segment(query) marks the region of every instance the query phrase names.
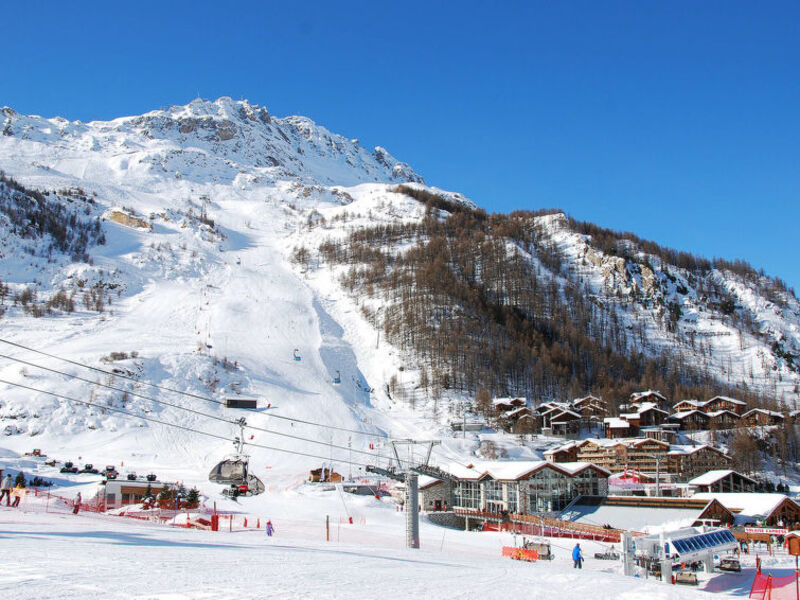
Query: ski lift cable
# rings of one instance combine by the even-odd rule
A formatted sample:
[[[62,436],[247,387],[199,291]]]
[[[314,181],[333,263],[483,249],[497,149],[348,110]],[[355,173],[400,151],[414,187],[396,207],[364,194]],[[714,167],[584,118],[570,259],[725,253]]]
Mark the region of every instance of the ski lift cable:
[[[6,359],[54,373],[90,384],[121,392],[156,403],[168,406],[204,417],[237,426],[237,421],[185,407],[138,393],[87,379],[76,375],[71,374],[6,355],[0,353],[0,358]],[[248,424],[246,427],[257,431],[317,444],[354,452],[383,459],[390,459],[386,456],[376,455],[372,452],[350,448],[327,442],[319,441]]]
[[[35,392],[46,394],[66,401],[81,404],[124,415],[138,419],[184,430],[189,432],[230,442],[235,442],[232,438],[200,430],[186,426],[159,420],[152,417],[146,417],[117,408],[105,406],[85,400],[81,400],[53,392],[2,379],[0,379],[0,384],[5,384]],[[245,445],[301,456],[329,461],[330,457],[312,454],[249,442],[245,442]],[[370,465],[366,463],[337,458],[336,462],[366,467]]]
[[[201,395],[179,390],[145,381],[129,376],[89,365],[42,351],[14,342],[0,338],[0,342],[45,356],[97,372],[127,380],[163,391],[172,393],[225,406],[225,402]],[[336,430],[381,439],[388,439],[385,434],[374,433],[327,424],[321,423],[275,414],[271,414],[269,418],[289,421],[317,427]]]
[[[143,416],[118,408],[106,406],[86,400],[81,400],[45,390],[6,380],[0,379],[0,383],[5,384],[35,392],[47,394],[67,401],[97,408],[107,411],[121,414],[143,420],[177,428],[203,435],[227,441],[232,441],[231,438],[221,435],[197,430],[187,426],[171,423],[150,417]]]

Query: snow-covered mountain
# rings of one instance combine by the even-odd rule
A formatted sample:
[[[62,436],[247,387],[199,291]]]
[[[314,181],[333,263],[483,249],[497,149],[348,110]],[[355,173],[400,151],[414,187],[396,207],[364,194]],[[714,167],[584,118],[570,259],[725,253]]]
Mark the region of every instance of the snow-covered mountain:
[[[477,206],[462,195],[432,188],[407,165],[379,147],[371,151],[302,117],[276,118],[257,105],[222,97],[106,122],[84,123],[22,115],[7,107],[0,112],[0,168],[8,179],[0,182],[0,278],[3,288],[0,339],[54,355],[50,357],[0,342],[0,354],[0,374],[0,387],[0,427],[8,436],[3,445],[22,451],[36,445],[64,458],[80,455],[101,464],[122,457],[139,468],[184,473],[188,464],[199,479],[220,458],[233,450],[228,441],[131,419],[119,409],[231,439],[239,430],[211,417],[237,418],[243,414],[169,389],[222,401],[229,397],[255,397],[270,408],[246,414],[252,443],[314,455],[305,458],[253,445],[253,463],[293,476],[330,458],[382,464],[391,452],[379,436],[440,437],[455,410],[474,397],[474,390],[441,387],[429,394],[421,383],[426,360],[410,346],[399,344],[389,297],[379,289],[344,285],[364,261],[332,264],[319,247],[370,228],[412,226],[431,216],[444,220],[449,208],[473,212]],[[774,287],[775,281],[714,266],[704,271],[675,265],[631,240],[619,240],[630,251],[610,253],[592,242],[595,237],[558,213],[526,217],[522,227],[535,231],[536,244],[506,243],[507,256],[522,261],[566,303],[576,288],[597,306],[598,319],[618,322],[626,349],[656,356],[665,351],[724,384],[795,403],[800,380],[792,360],[800,353],[800,307],[792,292]],[[477,448],[478,439],[448,440],[439,458],[467,455]],[[54,207],[61,206],[61,216],[46,227],[24,225]],[[420,240],[401,238],[390,247],[398,258]],[[511,454],[535,458],[536,451],[518,446]],[[83,368],[83,364],[134,378],[116,377]],[[109,387],[100,387],[53,371],[62,371]],[[188,413],[171,404],[208,414]]]

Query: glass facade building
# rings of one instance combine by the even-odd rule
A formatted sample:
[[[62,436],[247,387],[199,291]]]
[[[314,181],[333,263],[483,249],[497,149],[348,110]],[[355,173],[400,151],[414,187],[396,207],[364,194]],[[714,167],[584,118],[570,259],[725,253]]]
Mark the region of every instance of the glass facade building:
[[[495,479],[489,472],[475,480],[459,480],[453,483],[453,499],[455,507],[496,513],[504,511],[514,514],[535,514],[559,512],[579,495],[607,495],[607,472],[591,465],[572,473],[563,471],[548,463],[541,467],[514,479]]]

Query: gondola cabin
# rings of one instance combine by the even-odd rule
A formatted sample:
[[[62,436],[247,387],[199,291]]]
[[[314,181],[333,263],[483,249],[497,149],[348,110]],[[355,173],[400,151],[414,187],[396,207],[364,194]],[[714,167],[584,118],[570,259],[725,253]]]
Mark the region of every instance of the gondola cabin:
[[[226,398],[225,404],[226,408],[245,409],[257,409],[257,399],[230,398]]]

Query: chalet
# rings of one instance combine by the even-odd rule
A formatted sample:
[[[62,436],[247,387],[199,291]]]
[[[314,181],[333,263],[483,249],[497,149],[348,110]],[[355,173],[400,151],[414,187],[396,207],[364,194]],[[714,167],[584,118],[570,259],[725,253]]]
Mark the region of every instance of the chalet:
[[[644,427],[639,430],[639,436],[666,442],[671,444],[676,442],[677,436],[678,424],[670,423],[666,423],[656,427]]]
[[[709,471],[729,468],[732,462],[731,458],[722,451],[707,445],[692,446],[672,445],[668,454],[666,469],[677,481],[685,481],[696,477]]]
[[[525,398],[498,398],[492,400],[492,405],[495,415],[502,415],[502,414],[527,405],[527,402]]]
[[[554,435],[566,435],[570,433],[577,433],[580,429],[582,421],[581,415],[573,410],[563,409],[550,413],[550,426]]]
[[[640,405],[645,402],[649,402],[661,407],[665,407],[667,401],[666,397],[657,391],[649,390],[642,392],[636,392],[632,393],[629,399],[629,405]]]
[[[636,428],[632,426],[630,422],[622,418],[608,417],[603,419],[605,437],[608,439],[613,439],[629,437],[636,433]]]
[[[592,464],[578,462],[566,463],[556,463],[545,461],[493,461],[472,465],[468,468],[461,465],[452,465],[447,469],[455,478],[452,487],[453,509],[463,515],[486,513],[536,514],[558,512],[580,495],[603,496],[607,494],[608,471]]]
[[[653,402],[645,402],[638,405],[638,410],[634,413],[621,414],[620,418],[629,422],[633,426],[637,428],[658,426],[664,423],[669,416],[668,412],[659,408]]]
[[[733,470],[711,470],[687,482],[694,493],[707,493],[711,492],[726,493],[754,492],[757,484],[756,481]]]
[[[552,429],[554,433],[565,433],[578,431],[582,420],[581,414],[570,409],[569,405],[562,403],[549,403],[538,408],[541,415],[542,427],[548,427]]]
[[[528,407],[520,407],[505,414],[503,418],[503,424],[507,431],[518,434],[539,432],[541,426],[541,419],[537,413],[533,413]]]
[[[691,399],[684,399],[673,405],[674,412],[687,412],[693,410],[699,410],[703,403],[697,400]]]
[[[572,441],[547,450],[543,454],[546,460],[550,462],[564,463],[569,462],[577,462],[577,448],[578,442]]]
[[[725,410],[733,412],[740,416],[745,412],[747,406],[746,402],[736,399],[724,396],[715,396],[702,404],[702,408],[705,412]]]
[[[759,408],[756,408],[744,413],[741,418],[741,424],[746,427],[779,425],[782,424],[784,420],[784,415],[778,412],[768,410]]]
[[[707,429],[708,428],[709,418],[707,414],[699,410],[689,410],[691,411],[678,412],[668,416],[671,422],[679,424],[679,429],[691,431]]]
[[[800,505],[785,495],[776,493],[712,493],[697,493],[693,498],[710,499],[716,499],[736,515],[736,524],[762,524],[769,527],[785,527],[791,529],[800,529]]]
[[[731,429],[739,426],[741,419],[739,414],[729,410],[717,410],[706,413],[709,417],[708,428],[725,429]]]
[[[607,416],[608,413],[607,404],[604,400],[590,395],[585,397],[573,400],[571,404],[572,410],[579,413],[586,420],[599,420]]]

